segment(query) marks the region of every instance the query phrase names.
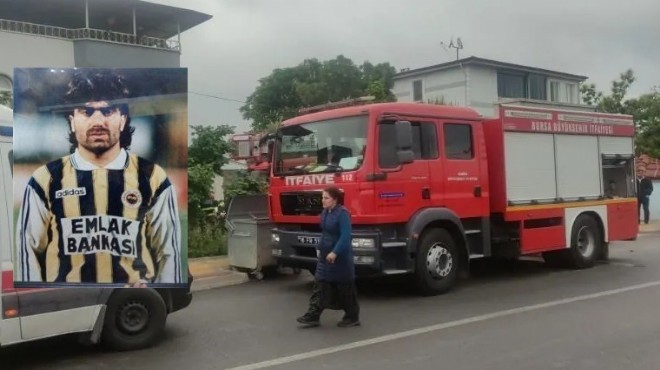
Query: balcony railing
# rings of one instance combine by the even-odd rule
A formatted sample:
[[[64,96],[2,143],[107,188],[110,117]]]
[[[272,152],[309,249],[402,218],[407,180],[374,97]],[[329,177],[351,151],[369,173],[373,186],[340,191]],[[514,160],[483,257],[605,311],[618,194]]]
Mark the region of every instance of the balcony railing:
[[[174,51],[180,51],[180,44],[178,40],[166,39],[144,36],[140,36],[112,31],[87,28],[71,29],[53,26],[16,21],[0,19],[0,31],[27,34],[45,37],[69,40],[92,40],[112,43],[132,45]]]

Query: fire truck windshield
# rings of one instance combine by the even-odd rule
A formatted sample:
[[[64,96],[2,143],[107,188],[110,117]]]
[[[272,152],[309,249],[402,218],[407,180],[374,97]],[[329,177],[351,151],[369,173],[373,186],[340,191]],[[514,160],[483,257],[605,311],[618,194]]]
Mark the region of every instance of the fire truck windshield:
[[[275,160],[274,175],[287,175],[328,172],[351,171],[359,168],[362,164],[367,132],[368,116],[363,115],[320,121],[285,127],[280,130],[275,151]]]

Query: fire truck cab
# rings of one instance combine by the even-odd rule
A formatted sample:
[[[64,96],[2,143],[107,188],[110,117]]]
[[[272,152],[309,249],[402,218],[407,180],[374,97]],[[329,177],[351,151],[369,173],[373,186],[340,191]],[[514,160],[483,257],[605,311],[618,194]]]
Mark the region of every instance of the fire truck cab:
[[[603,114],[550,107],[534,107],[512,104],[500,104],[498,118],[484,118],[471,108],[411,103],[380,103],[338,108],[308,113],[283,122],[276,136],[272,160],[269,196],[270,217],[276,226],[272,234],[273,252],[281,265],[315,270],[316,248],[320,235],[321,191],[327,185],[337,185],[344,193],[344,205],[351,211],[353,227],[352,244],[357,276],[412,274],[420,293],[426,295],[446,292],[454,285],[461,271],[467,271],[470,259],[493,256],[515,257],[540,253],[549,262],[575,268],[591,267],[597,259],[606,257],[608,242],[635,239],[638,231],[633,148],[634,126],[631,116]],[[616,195],[609,190],[613,181],[616,186]]]

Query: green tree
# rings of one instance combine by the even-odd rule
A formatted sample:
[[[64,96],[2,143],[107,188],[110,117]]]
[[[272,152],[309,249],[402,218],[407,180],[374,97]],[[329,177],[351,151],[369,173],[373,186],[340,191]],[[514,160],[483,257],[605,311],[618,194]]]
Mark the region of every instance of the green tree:
[[[395,101],[396,99],[391,90],[394,86],[394,82],[393,78],[396,73],[396,69],[388,63],[382,63],[374,65],[367,61],[360,67],[363,75],[363,80],[367,87],[368,96],[369,95],[375,96],[377,101]]]
[[[581,95],[583,100],[584,104],[592,106],[600,104],[600,100],[604,93],[596,91],[596,86],[593,82],[589,84],[584,84],[580,86]]]
[[[656,88],[651,92],[635,98],[625,99],[629,88],[636,80],[633,70],[629,69],[619,75],[618,79],[612,82],[610,94],[606,95],[602,92],[597,91],[595,84],[586,84],[581,87],[582,97],[585,104],[595,106],[597,112],[615,113],[632,115],[636,126],[636,154],[646,154],[660,159],[660,91]]]
[[[637,154],[646,154],[655,158],[660,158],[660,92],[656,89],[651,93],[642,95],[638,98],[626,101],[624,107],[624,112],[633,115],[637,129],[636,142]]]
[[[202,210],[202,204],[210,195],[214,180],[215,175],[222,175],[222,168],[228,161],[227,155],[234,150],[234,146],[228,140],[228,136],[234,132],[234,128],[226,125],[216,126],[205,126],[196,125],[191,126],[192,132],[192,142],[188,150],[188,185],[189,193],[188,198],[189,218],[191,227],[195,227],[202,226],[204,218]]]
[[[612,82],[611,90],[611,94],[607,96],[603,96],[600,100],[598,106],[599,110],[603,112],[627,114],[624,104],[625,104],[624,99],[629,88],[636,79],[632,70],[629,69],[625,72],[620,74],[619,79]]]
[[[302,72],[295,68],[288,68],[284,69],[275,69],[270,75],[259,80],[259,85],[255,91],[248,97],[245,105],[240,108],[244,118],[249,119],[253,121],[252,126],[254,130],[259,131],[267,124],[279,118],[285,119],[296,115],[298,108],[302,106],[302,102],[295,87],[295,81],[303,78],[298,75]]]
[[[269,75],[259,80],[259,85],[247,99],[246,104],[240,109],[244,118],[252,120],[252,126],[255,131],[262,131],[274,121],[287,119],[297,115],[300,108],[369,95],[373,95],[380,101],[391,101],[395,99],[391,91],[393,84],[393,77],[396,72],[395,68],[386,63],[374,65],[369,62],[365,62],[360,66],[356,65],[352,60],[340,54],[334,59],[323,61],[314,58],[305,60],[297,66],[276,69]]]
[[[241,171],[229,182],[224,187],[224,195],[225,205],[228,205],[232,197],[239,195],[262,194],[266,192],[268,184],[267,183],[266,178],[256,176],[255,174],[251,174],[246,171]]]

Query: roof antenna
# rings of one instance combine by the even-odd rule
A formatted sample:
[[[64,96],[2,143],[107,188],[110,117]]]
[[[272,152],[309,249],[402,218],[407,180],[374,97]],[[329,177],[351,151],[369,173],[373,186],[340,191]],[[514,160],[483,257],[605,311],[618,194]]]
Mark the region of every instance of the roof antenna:
[[[452,36],[449,46],[448,44],[449,49],[450,48],[455,48],[456,50],[456,60],[459,60],[459,50],[461,50],[463,49],[463,45],[462,41],[460,37],[457,38],[456,44],[454,44],[454,41]]]

